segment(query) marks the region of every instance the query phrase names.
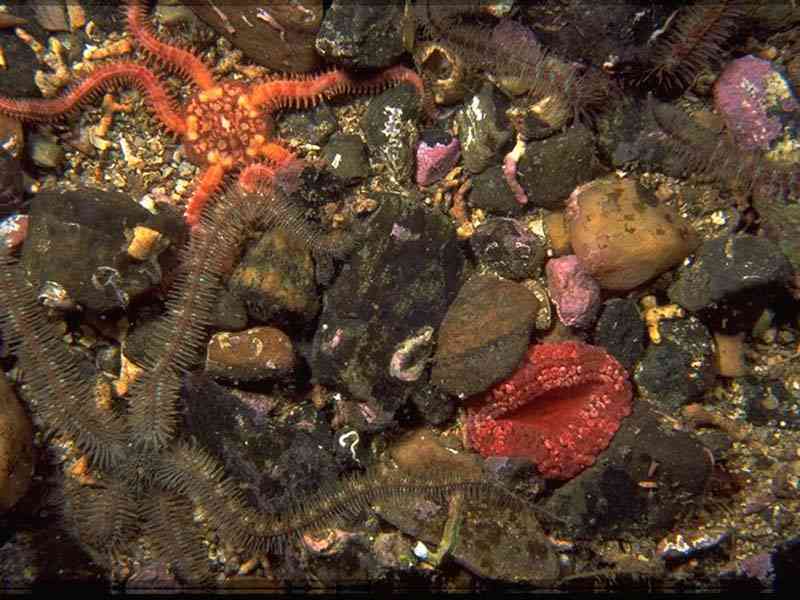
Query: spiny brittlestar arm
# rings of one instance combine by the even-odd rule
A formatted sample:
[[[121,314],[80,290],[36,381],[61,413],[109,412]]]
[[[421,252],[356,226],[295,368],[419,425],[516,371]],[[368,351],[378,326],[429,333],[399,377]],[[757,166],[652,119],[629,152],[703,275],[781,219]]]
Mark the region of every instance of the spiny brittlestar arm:
[[[128,0],[126,11],[127,27],[138,44],[154,59],[160,63],[179,72],[183,77],[192,81],[202,90],[208,90],[216,86],[217,84],[211,72],[200,59],[190,52],[179,47],[162,42],[156,37],[148,21],[145,8],[140,0]]]
[[[153,111],[164,126],[171,131],[182,136],[186,131],[185,121],[176,111],[172,100],[155,75],[146,67],[130,61],[118,61],[98,68],[87,76],[69,88],[67,92],[60,97],[49,99],[16,99],[0,97],[0,112],[13,118],[28,122],[50,122],[66,116],[102,92],[126,83],[140,89],[145,95]]]

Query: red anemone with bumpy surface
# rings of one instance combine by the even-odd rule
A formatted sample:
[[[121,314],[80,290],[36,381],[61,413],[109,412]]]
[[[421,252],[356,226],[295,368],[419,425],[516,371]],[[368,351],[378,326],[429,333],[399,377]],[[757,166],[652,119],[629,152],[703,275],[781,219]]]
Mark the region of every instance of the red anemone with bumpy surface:
[[[598,454],[608,447],[622,420],[631,410],[632,390],[625,369],[602,348],[579,342],[536,343],[530,347],[520,368],[506,380],[497,384],[475,401],[468,411],[467,434],[470,445],[484,456],[526,457],[531,459],[544,478],[566,480],[575,476],[594,462]]]

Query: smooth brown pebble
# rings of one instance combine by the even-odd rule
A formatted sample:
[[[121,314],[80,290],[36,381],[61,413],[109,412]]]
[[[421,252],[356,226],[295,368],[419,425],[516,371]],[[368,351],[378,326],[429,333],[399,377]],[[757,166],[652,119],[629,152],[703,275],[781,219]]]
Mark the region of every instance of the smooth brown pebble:
[[[622,291],[630,290],[677,265],[699,245],[699,239],[689,223],[673,209],[660,203],[651,192],[644,189],[634,179],[609,176],[578,187],[570,197],[565,215],[573,250],[586,269],[604,289]]]
[[[254,381],[279,378],[293,369],[295,362],[294,353],[291,341],[284,333],[274,327],[256,327],[238,333],[224,332],[215,334],[208,343],[205,369],[211,376],[240,381]]]

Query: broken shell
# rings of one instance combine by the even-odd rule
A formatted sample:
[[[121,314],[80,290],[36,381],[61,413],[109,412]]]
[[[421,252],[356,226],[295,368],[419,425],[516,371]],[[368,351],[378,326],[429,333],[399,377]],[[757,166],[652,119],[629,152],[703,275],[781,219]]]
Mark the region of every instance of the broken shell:
[[[163,246],[160,243],[163,237],[161,233],[153,229],[142,226],[135,226],[133,236],[127,250],[129,256],[137,260],[145,260],[151,256]]]
[[[554,92],[546,96],[536,100],[532,103],[526,98],[516,102],[505,112],[517,132],[526,140],[542,139],[551,135],[569,123],[572,118],[573,110],[566,98],[558,92]]]
[[[85,12],[79,1],[80,0],[67,0],[66,6],[68,19],[70,28],[73,32],[83,27],[87,21]]]
[[[449,105],[457,103],[464,98],[466,91],[465,83],[466,77],[466,70],[461,57],[449,47],[443,44],[435,42],[428,42],[422,44],[416,49],[414,59],[423,78],[430,87],[435,103],[442,105]]]
[[[685,561],[701,552],[715,548],[728,542],[731,536],[729,531],[724,529],[710,529],[703,531],[691,531],[672,534],[661,540],[657,545],[656,554],[660,559],[667,561]]]
[[[51,281],[47,281],[41,286],[37,301],[43,305],[50,308],[54,308],[62,310],[71,310],[76,308],[76,303],[69,295],[66,289],[59,283]]]

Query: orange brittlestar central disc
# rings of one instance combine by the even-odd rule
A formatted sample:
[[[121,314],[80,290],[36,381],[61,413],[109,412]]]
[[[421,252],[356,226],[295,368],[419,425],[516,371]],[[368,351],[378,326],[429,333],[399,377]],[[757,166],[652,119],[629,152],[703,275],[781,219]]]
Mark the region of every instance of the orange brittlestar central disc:
[[[187,132],[184,138],[184,147],[188,160],[199,165],[221,163],[230,169],[234,164],[251,161],[260,156],[267,139],[271,137],[273,123],[271,118],[261,110],[255,111],[243,106],[238,99],[247,97],[247,86],[240,83],[227,83],[207,91],[201,91],[189,101],[186,111]]]

